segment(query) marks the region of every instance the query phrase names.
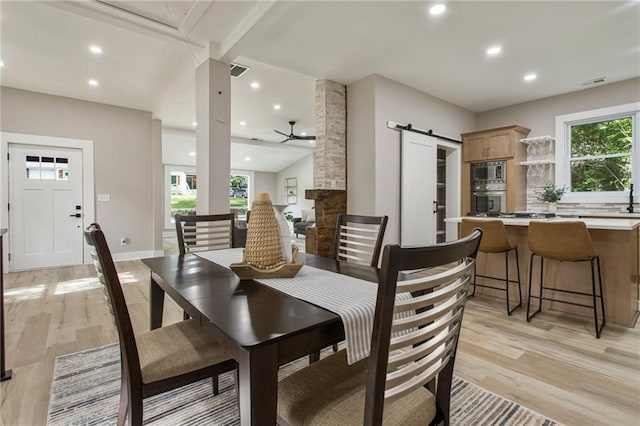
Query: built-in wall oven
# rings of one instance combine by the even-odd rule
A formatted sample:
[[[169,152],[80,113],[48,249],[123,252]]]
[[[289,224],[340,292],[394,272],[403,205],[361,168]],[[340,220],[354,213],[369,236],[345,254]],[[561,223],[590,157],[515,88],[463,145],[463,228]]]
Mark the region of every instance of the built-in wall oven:
[[[471,166],[471,186],[472,190],[471,199],[471,208],[473,212],[485,213],[502,212],[506,212],[506,161],[495,161],[493,162],[473,163]]]

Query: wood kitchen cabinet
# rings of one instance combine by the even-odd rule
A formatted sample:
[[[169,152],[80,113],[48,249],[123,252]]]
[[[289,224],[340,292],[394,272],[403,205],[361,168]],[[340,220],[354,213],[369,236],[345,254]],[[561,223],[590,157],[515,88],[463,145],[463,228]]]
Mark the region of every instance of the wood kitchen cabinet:
[[[462,198],[461,202],[462,214],[470,211],[471,201],[471,163],[501,160],[506,160],[507,199],[506,212],[526,210],[526,170],[519,162],[526,160],[526,146],[519,141],[528,136],[530,129],[517,125],[503,127],[466,133],[461,135],[462,141],[462,155],[463,159],[462,172]]]
[[[484,161],[510,158],[514,156],[514,143],[527,136],[530,130],[520,126],[511,126],[462,134],[463,150],[463,161],[470,162]]]

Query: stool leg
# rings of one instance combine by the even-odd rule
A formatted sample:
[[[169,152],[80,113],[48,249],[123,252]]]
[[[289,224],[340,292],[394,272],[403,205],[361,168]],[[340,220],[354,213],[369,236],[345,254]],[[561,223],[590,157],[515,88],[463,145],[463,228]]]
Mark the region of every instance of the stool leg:
[[[517,281],[518,287],[519,300],[517,305],[511,309],[509,305],[510,304],[509,291],[509,276],[508,259],[508,255],[511,250],[505,252],[506,260],[506,278],[505,282],[506,284],[507,312],[509,316],[518,308],[522,306],[522,295],[521,295],[519,263],[517,248],[515,250],[515,257],[518,277]]]
[[[593,302],[594,324],[595,328],[596,338],[600,338],[600,331],[598,325],[597,304],[596,295],[595,274],[595,270],[594,259],[591,259],[590,262],[591,271],[592,285],[592,298]]]
[[[600,293],[600,297],[602,316],[602,325],[602,329],[606,323],[605,307],[604,300],[603,285],[602,283],[601,268],[599,256],[596,257],[598,272],[598,277]]]
[[[476,273],[477,259],[476,257],[473,267],[473,274],[472,279],[473,277],[472,287],[472,291],[467,297],[469,298],[474,296],[475,295],[476,285]]]
[[[505,271],[506,277],[505,275],[506,296],[506,302],[507,314],[510,315],[512,314],[512,310],[510,310],[510,306],[509,305],[510,301],[509,294],[509,261],[508,256],[509,252],[508,249],[505,253]]]
[[[542,310],[542,281],[543,263],[543,259],[541,256],[540,266],[541,270],[540,283],[540,292],[538,297],[539,303],[538,309],[532,314],[530,314],[530,302],[532,297],[532,281],[533,263],[534,255],[532,252],[530,260],[529,281],[529,293],[527,303],[527,322],[530,322],[533,317]]]
[[[519,302],[519,306],[523,305],[522,304],[522,300],[521,283],[519,261],[518,249],[516,247],[515,252],[516,260],[517,276],[518,286]]]

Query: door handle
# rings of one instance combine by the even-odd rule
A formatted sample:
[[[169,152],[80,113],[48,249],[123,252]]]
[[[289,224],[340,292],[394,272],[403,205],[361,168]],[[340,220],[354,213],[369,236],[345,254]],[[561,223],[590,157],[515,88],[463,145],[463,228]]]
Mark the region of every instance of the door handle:
[[[489,210],[493,210],[494,208],[494,200],[489,200]]]
[[[70,217],[80,218],[82,217],[81,213],[77,213],[75,214],[71,214]]]
[[[437,200],[435,201],[433,201],[433,213],[437,213],[438,211],[438,204]]]

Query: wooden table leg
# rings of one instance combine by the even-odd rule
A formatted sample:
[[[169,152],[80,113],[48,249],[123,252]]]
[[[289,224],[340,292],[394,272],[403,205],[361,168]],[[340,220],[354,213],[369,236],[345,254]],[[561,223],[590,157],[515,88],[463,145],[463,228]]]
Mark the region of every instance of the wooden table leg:
[[[152,274],[150,282],[150,328],[151,330],[162,327],[163,312],[164,300],[165,293],[162,289],[154,280]]]
[[[239,360],[240,396],[240,417],[241,425],[267,425],[271,426],[276,424],[277,410],[277,397],[278,375],[277,348],[274,344],[265,347],[257,348],[244,353],[243,359]]]

